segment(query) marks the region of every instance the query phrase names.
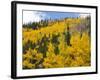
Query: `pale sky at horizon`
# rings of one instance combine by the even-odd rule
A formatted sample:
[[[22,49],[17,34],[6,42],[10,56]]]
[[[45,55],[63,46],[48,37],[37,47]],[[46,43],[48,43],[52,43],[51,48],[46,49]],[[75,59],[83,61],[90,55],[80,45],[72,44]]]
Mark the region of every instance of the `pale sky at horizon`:
[[[91,14],[76,13],[72,12],[55,12],[41,11],[23,11],[23,24],[26,24],[32,22],[38,22],[42,20],[49,19],[60,19],[68,17],[74,17],[72,18],[81,17],[85,17]]]

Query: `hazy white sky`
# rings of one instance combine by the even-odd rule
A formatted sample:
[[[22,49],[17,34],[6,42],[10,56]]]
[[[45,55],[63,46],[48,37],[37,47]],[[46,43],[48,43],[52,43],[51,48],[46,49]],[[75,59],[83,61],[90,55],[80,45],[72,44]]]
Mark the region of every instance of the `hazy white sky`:
[[[91,14],[80,14],[80,17],[84,18],[90,15]]]
[[[49,18],[54,19],[58,19],[68,17],[83,17],[84,18],[88,16],[89,15],[91,14],[87,14],[73,13],[63,13],[59,12],[61,13],[57,12],[46,12],[32,11],[23,11],[23,23],[26,24],[30,22],[38,22],[45,19],[51,19]]]
[[[47,15],[41,12],[33,11],[24,11],[23,14],[23,23],[36,22],[38,22],[46,16]]]

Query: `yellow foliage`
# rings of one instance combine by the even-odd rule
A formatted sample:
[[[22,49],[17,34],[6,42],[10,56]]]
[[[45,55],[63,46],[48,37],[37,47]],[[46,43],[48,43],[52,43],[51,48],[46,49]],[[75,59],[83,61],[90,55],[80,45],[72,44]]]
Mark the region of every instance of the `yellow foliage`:
[[[64,57],[60,55],[54,55],[54,54],[51,56],[47,56],[47,58],[45,58],[43,64],[45,67],[46,68],[57,68],[64,67]]]
[[[82,21],[79,19],[74,19],[68,18],[70,19],[67,19],[58,23],[59,22],[55,22],[55,24],[53,24],[53,25],[38,29],[38,30],[29,29],[23,28],[23,45],[24,47],[29,40],[30,42],[31,40],[32,44],[36,44],[35,48],[30,48],[25,50],[27,51],[24,53],[23,54],[23,68],[36,68],[37,65],[42,64],[42,67],[47,68],[54,68],[69,67],[73,67],[86,66],[90,66],[91,64],[91,47],[90,43],[91,43],[90,37],[87,32],[83,32],[81,37],[79,32],[75,32],[71,34],[71,37],[70,42],[71,46],[68,46],[66,43],[65,39],[65,35],[62,33],[64,33],[67,26],[66,24],[70,23],[69,27],[73,27],[76,23],[78,24]],[[43,57],[43,53],[41,53],[38,49],[40,45],[43,46],[46,41],[41,43],[40,43],[44,36],[49,40],[46,45],[45,48],[47,45],[46,56],[47,57]],[[53,35],[59,35],[57,40],[58,40],[59,43],[55,45],[50,41],[53,39]],[[58,51],[54,49],[56,48],[54,47],[58,47],[59,50],[57,54],[55,54],[55,51]],[[33,64],[31,61],[31,60],[35,61]],[[42,59],[42,63],[41,61]]]
[[[24,67],[31,68],[35,68],[36,67],[36,63],[37,64],[42,60],[43,56],[41,53],[37,53],[37,50],[33,49],[35,50],[30,49],[25,53],[23,55],[23,69]],[[34,64],[30,61],[37,61],[35,62],[34,63]]]

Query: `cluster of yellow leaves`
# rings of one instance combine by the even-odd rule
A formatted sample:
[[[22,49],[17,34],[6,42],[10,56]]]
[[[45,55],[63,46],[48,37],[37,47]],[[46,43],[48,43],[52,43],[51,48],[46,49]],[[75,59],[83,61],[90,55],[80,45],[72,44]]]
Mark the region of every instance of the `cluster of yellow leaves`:
[[[47,53],[47,57],[45,58],[44,63],[45,68],[50,68],[54,67],[52,68],[59,67],[74,67],[78,66],[76,67],[81,66],[90,66],[91,61],[90,58],[91,60],[90,56],[91,58],[90,49],[90,39],[87,33],[83,33],[83,35],[81,39],[78,33],[74,35],[73,35],[71,39],[71,45],[73,46],[69,46],[65,45],[66,43],[61,40],[59,45],[60,53],[57,55],[55,55],[54,50],[54,48],[49,45],[49,49],[50,48],[48,52],[50,53]]]
[[[40,52],[36,49],[31,49],[29,48],[26,53],[23,53],[23,68],[36,68],[37,65],[40,64],[40,62],[43,58],[42,66],[45,68],[53,68],[68,67],[85,66],[90,66],[91,64],[91,54],[90,50],[91,52],[90,41],[91,43],[90,37],[87,32],[83,32],[81,37],[80,38],[80,33],[76,32],[71,35],[71,41],[70,39],[71,46],[68,46],[66,43],[65,38],[63,32],[65,31],[66,27],[66,23],[74,23],[74,22],[78,24],[80,23],[80,20],[78,19],[67,19],[67,20],[59,22],[60,23],[56,22],[54,25],[39,29],[38,30],[26,29],[23,28],[23,43],[24,47],[25,45],[28,41],[32,41],[33,44],[37,44],[40,40],[41,41],[44,36],[45,36],[51,40],[54,33],[54,35],[56,35],[60,34],[58,39],[59,43],[58,45],[57,45],[59,49],[59,53],[57,54],[55,54],[54,48],[55,50],[55,45],[50,41],[47,46],[48,49],[46,53],[46,57],[43,57],[43,53],[38,53]],[[37,45],[36,48],[40,46],[38,45]],[[72,24],[71,28],[73,26]]]
[[[60,22],[55,22],[55,24],[51,26],[47,26],[47,27],[36,30],[28,29],[24,29],[23,27],[23,46],[26,42],[27,43],[28,40],[30,40],[34,43],[37,43],[38,40],[42,41],[41,40],[42,38],[45,34],[47,38],[52,38],[52,34],[56,34],[56,35],[60,33],[63,33],[66,29],[66,25],[67,27],[66,23],[67,24],[71,23],[69,24],[75,23],[79,24],[80,23],[80,19],[66,19],[64,22],[64,20]],[[68,25],[71,27],[74,27],[70,25]],[[74,25],[75,25],[76,24],[74,24]]]
[[[41,53],[36,53],[38,52],[34,49],[35,50],[29,49],[25,54],[24,52],[23,59],[23,68],[29,68],[27,69],[34,68],[35,68],[38,63],[42,60],[43,56]]]
[[[91,54],[90,49],[91,49],[90,44],[90,38],[87,32],[85,32],[81,35],[83,36],[80,38],[80,34],[79,33],[72,35],[71,42],[72,46],[69,48],[68,53],[71,55],[73,55],[73,60],[71,66],[90,66],[91,61],[90,63],[91,59],[90,61],[91,58]]]

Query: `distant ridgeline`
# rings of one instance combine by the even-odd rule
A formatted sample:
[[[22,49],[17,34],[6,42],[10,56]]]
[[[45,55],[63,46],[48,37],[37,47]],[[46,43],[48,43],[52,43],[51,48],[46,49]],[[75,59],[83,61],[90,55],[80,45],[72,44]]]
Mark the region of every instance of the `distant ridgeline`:
[[[70,27],[70,31],[72,31],[72,32],[76,30],[80,31],[81,32],[88,29],[89,30],[92,30],[90,29],[91,23],[91,17],[89,16],[85,18],[79,18],[81,17],[77,18],[70,18],[58,19],[52,20],[50,19],[46,20],[42,20],[39,22],[32,22],[25,24],[23,24],[23,28],[28,28],[36,30],[44,27],[50,27],[57,23],[58,23],[61,24],[59,23],[65,24],[63,25],[67,27],[68,25]],[[59,24],[59,26],[60,26],[60,25]],[[90,32],[91,31],[89,31],[89,32]]]

